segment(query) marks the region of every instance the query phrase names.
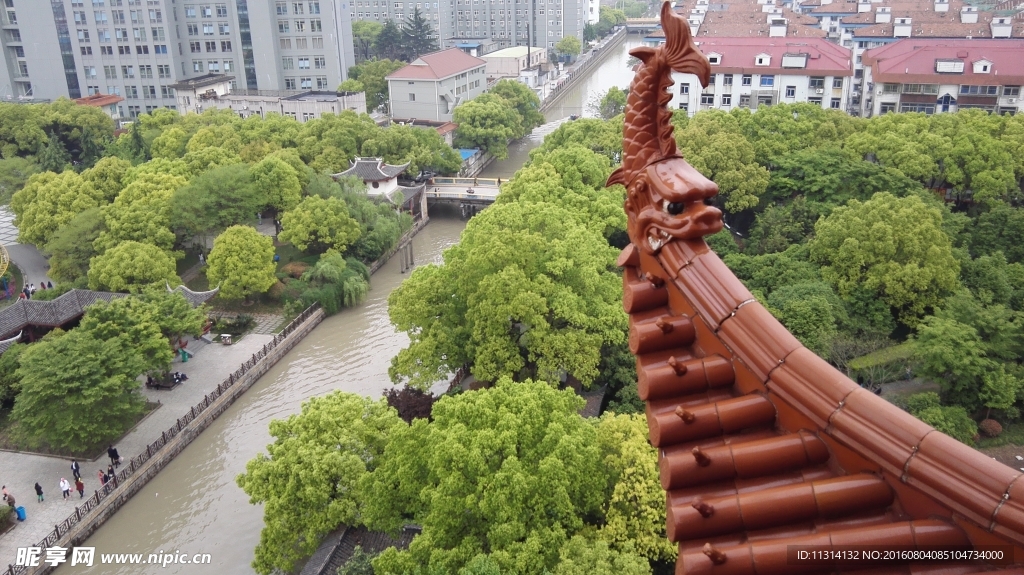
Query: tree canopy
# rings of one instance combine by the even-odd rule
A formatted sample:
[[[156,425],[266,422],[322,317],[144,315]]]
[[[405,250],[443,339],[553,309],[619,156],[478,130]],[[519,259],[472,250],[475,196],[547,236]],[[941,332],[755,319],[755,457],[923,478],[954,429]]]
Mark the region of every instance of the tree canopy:
[[[164,287],[168,284],[175,286],[181,283],[176,273],[175,259],[165,251],[154,245],[132,241],[124,241],[90,260],[88,275],[88,287],[93,290],[137,293],[149,287]]]
[[[236,225],[228,228],[216,238],[208,259],[207,276],[212,284],[220,284],[220,295],[227,299],[238,299],[265,292],[278,280],[275,275],[276,267],[273,261],[274,247],[270,237],[262,235],[252,227]]]
[[[25,186],[12,196],[11,209],[15,216],[14,224],[19,230],[18,241],[39,245],[47,243],[58,229],[67,224],[83,211],[101,205],[102,196],[91,183],[75,172],[69,170],[58,174],[51,172],[44,172],[31,176]]]
[[[321,253],[330,248],[342,251],[357,239],[361,232],[359,224],[349,216],[348,209],[344,202],[336,198],[323,199],[317,196],[311,196],[304,199],[293,209],[284,213],[281,219],[282,230],[278,237],[282,241],[291,243],[304,252],[309,250],[313,253]]]
[[[459,127],[456,133],[455,146],[461,148],[477,148],[487,151],[499,159],[506,159],[508,155],[508,142],[523,132],[523,118],[507,100],[494,94],[483,94],[456,107],[453,113],[453,120]]]
[[[358,81],[364,86],[367,108],[367,112],[375,112],[382,106],[387,106],[389,101],[389,88],[385,77],[403,67],[405,63],[395,60],[386,59],[388,55],[384,54],[385,59],[371,59],[356,65],[349,69],[349,78]],[[385,38],[385,34],[390,24],[393,28],[393,23],[389,21],[384,27],[382,32],[378,34],[378,40]]]
[[[582,47],[582,45],[579,38],[575,36],[571,36],[567,35],[557,42],[555,46],[555,50],[563,54],[571,56],[576,56],[580,54]]]

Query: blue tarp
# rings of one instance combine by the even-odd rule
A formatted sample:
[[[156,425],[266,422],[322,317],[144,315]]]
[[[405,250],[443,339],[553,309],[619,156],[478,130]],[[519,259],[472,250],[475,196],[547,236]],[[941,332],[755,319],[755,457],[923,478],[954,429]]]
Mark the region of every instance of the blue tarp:
[[[464,161],[476,154],[480,151],[477,149],[460,149],[458,150],[461,155],[462,160]]]

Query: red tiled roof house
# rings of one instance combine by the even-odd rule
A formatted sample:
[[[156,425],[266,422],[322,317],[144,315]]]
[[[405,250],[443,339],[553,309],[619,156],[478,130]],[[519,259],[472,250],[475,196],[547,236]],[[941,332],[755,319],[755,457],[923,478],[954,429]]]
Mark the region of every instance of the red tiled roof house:
[[[420,56],[410,64],[385,77],[389,85],[389,110],[392,117],[419,120],[451,121],[454,108],[460,103],[471,99],[483,93],[486,88],[485,60],[468,55],[457,47]]]

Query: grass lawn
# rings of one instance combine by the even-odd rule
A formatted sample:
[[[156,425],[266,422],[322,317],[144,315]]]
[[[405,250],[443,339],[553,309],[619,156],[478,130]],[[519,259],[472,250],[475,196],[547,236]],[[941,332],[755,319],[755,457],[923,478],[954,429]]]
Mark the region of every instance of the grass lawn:
[[[885,348],[876,351],[854,359],[848,363],[849,368],[855,370],[861,370],[899,360],[905,360],[911,358],[914,352],[914,345],[912,341],[908,341],[903,343]]]
[[[284,307],[282,303],[266,299],[262,297],[255,302],[248,305],[244,304],[243,300],[225,300],[218,296],[208,303],[213,311],[244,314],[256,314],[260,313],[273,314],[281,314]],[[204,268],[197,276],[186,284],[188,288],[194,291],[207,291],[211,288]]]

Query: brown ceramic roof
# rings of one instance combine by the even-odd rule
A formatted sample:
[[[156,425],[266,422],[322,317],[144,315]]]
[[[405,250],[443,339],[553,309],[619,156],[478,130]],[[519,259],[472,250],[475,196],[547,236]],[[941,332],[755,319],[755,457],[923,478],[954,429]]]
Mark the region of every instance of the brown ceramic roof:
[[[623,166],[609,181],[628,183],[629,236],[635,241],[646,241],[644,252],[632,243],[623,250],[617,262],[623,269],[623,306],[629,317],[629,348],[636,357],[638,395],[645,402],[650,441],[657,449],[661,484],[667,493],[667,537],[678,545],[677,574],[757,575],[848,571],[860,573],[953,574],[984,572],[998,567],[964,560],[931,564],[903,561],[883,564],[845,563],[817,567],[793,562],[794,545],[813,546],[816,550],[956,547],[969,549],[1001,544],[1007,557],[1024,558],[1024,473],[1004,465],[938,431],[857,384],[803,346],[758,301],[699,236],[721,229],[721,214],[702,201],[718,190],[675,156],[671,132],[650,133],[653,103],[632,101],[625,116]],[[648,67],[633,84],[641,98],[658,98]],[[669,217],[669,202],[682,202],[682,214]],[[690,58],[692,46],[669,57]],[[653,148],[666,155],[651,157]]]
[[[914,83],[936,83],[970,85],[1019,85],[1024,83],[1024,39],[983,39],[977,40],[955,39],[929,39],[907,38],[881,47],[868,50],[863,54],[863,65],[872,67],[872,78],[877,82]],[[964,60],[964,70],[962,74],[935,73],[935,60]],[[992,62],[991,73],[974,74],[972,63],[979,60]]]
[[[444,50],[423,55],[404,67],[388,75],[385,79],[442,79],[485,65],[486,61],[468,54],[457,48]]]
[[[761,6],[750,1],[725,0],[712,3],[713,10],[706,11],[697,36],[742,37],[768,37],[770,29],[768,22],[768,14],[761,11]],[[782,11],[780,16],[787,19],[787,37],[813,38],[826,36],[817,19],[803,14],[798,14],[789,9],[779,7]],[[696,0],[687,0],[676,4],[675,12],[685,17],[689,17],[691,9],[696,6]]]
[[[94,107],[101,107],[113,104],[117,104],[125,99],[115,95],[97,94],[75,99],[73,101],[78,104]]]

